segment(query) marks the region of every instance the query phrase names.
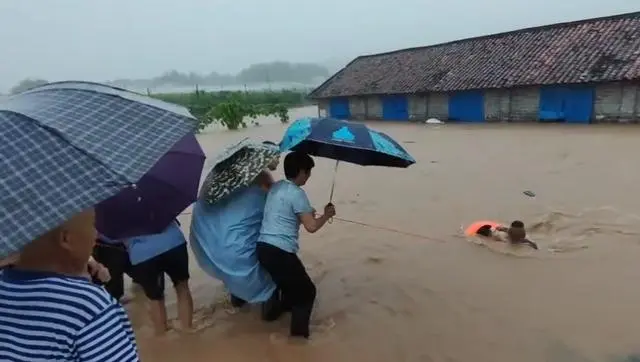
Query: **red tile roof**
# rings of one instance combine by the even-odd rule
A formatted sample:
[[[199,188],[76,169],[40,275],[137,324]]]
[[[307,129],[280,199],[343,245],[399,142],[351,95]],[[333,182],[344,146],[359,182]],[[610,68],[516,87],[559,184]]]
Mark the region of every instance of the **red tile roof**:
[[[407,49],[386,53],[358,57],[316,89],[309,95],[314,98],[375,94],[412,93],[490,88],[502,88],[531,85],[596,82],[640,79],[640,12],[607,17],[563,23],[468,39],[424,47]]]

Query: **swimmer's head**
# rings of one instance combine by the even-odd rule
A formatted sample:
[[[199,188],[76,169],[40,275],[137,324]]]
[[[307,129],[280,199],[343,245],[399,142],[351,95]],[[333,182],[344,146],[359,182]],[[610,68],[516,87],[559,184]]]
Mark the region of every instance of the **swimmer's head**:
[[[526,238],[526,231],[525,226],[523,222],[518,220],[514,220],[511,224],[507,232],[510,241],[514,243],[518,243],[523,242]]]

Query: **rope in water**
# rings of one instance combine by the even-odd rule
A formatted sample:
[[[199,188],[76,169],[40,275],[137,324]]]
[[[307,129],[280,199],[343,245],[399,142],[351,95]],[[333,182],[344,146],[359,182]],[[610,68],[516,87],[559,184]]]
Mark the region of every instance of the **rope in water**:
[[[344,222],[353,224],[367,227],[386,231],[404,235],[422,239],[431,241],[440,242],[446,242],[445,240],[431,237],[419,234],[413,233],[408,232],[392,228],[381,226],[374,225],[362,222],[335,217],[332,219]]]
[[[335,220],[353,224],[386,231],[404,235],[426,240],[430,241],[441,242],[446,242],[445,240],[436,238],[414,233],[404,231],[392,228],[381,226],[374,225],[362,222],[347,219],[336,217],[331,219]],[[191,215],[193,212],[184,212],[179,215]]]

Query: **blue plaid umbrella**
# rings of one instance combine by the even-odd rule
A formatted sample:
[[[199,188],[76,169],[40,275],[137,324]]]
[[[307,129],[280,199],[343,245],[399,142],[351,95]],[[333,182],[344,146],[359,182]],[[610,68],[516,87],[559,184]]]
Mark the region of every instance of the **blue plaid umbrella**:
[[[328,118],[302,118],[290,125],[279,144],[282,151],[299,151],[315,156],[334,159],[336,163],[330,197],[331,202],[335,185],[335,174],[340,160],[365,166],[407,167],[417,162],[399,144],[386,134],[370,129],[364,124]]]
[[[18,251],[33,239],[62,223],[75,214],[104,200],[136,182],[180,139],[195,128],[196,120],[185,108],[156,100],[124,90],[94,83],[80,82],[60,82],[38,87],[11,97],[0,103],[0,259]]]

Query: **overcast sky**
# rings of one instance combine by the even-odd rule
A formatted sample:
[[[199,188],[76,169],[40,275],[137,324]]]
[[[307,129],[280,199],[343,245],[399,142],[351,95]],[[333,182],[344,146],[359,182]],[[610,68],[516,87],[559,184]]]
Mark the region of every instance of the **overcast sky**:
[[[342,0],[307,1],[299,0],[0,0],[0,41],[3,46],[0,52],[0,91],[4,91],[25,77],[39,77],[51,80],[78,79],[99,81],[117,78],[140,78],[156,76],[167,70],[235,72],[253,63],[277,60],[328,63],[348,61],[357,55],[423,45],[525,27],[640,10],[640,0]]]

